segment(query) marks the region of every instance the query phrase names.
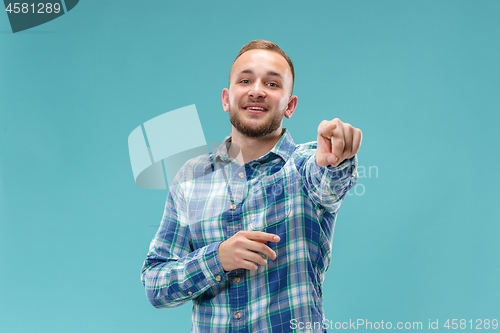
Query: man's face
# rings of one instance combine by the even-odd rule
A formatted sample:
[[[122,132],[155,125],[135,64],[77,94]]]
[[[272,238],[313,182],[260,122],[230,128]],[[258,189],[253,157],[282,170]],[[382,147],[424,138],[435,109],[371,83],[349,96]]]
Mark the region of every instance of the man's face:
[[[232,125],[242,134],[249,137],[262,137],[276,131],[281,132],[283,116],[290,118],[294,112],[297,102],[297,96],[291,96],[292,86],[292,76],[290,68],[286,60],[279,54],[271,51],[256,49],[243,53],[234,63],[231,70],[229,89],[225,88],[222,93],[222,99],[224,111],[229,112]]]

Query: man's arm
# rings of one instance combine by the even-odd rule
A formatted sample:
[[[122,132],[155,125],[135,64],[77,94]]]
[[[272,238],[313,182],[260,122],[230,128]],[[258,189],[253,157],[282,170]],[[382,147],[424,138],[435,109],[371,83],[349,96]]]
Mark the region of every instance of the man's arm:
[[[349,189],[353,187],[357,180],[357,159],[356,155],[359,150],[362,139],[362,131],[348,124],[342,122],[338,119],[334,119],[330,121],[322,121],[318,127],[318,134],[316,152],[314,155],[310,155],[302,169],[302,174],[304,182],[304,186],[310,199],[318,206],[322,207],[333,213],[337,211],[341,202]]]
[[[221,242],[216,242],[202,248],[192,251],[190,239],[190,232],[185,215],[182,211],[183,205],[182,191],[180,186],[176,186],[175,190],[171,188],[169,192],[161,225],[150,245],[149,252],[142,268],[141,279],[146,291],[148,299],[153,306],[158,308],[179,306],[202,294],[209,288],[225,280],[225,273],[218,257],[218,248]]]
[[[354,186],[357,180],[357,158],[356,156],[344,161],[339,166],[335,167],[328,166],[324,167],[318,166],[314,153],[307,160],[302,171],[303,185],[307,195],[316,206],[322,207],[332,213],[336,213],[340,206],[340,204],[349,190]]]

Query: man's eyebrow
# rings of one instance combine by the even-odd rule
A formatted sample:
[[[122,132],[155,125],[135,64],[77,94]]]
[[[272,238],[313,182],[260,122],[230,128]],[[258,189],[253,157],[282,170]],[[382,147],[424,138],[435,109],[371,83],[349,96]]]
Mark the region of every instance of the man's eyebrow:
[[[238,74],[253,74],[253,71],[249,69],[247,69],[242,71]]]
[[[273,71],[269,71],[265,74],[268,76],[274,76],[278,77],[282,79],[283,78],[281,74]],[[253,70],[247,69],[240,72],[239,75],[244,74],[254,74]]]
[[[283,78],[282,75],[276,72],[270,71],[268,71],[267,74],[269,76],[276,76],[282,79]]]

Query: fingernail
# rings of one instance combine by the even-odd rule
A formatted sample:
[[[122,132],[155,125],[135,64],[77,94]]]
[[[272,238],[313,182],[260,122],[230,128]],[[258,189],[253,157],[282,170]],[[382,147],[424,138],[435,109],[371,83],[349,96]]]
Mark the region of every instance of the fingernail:
[[[338,158],[333,156],[329,156],[327,159],[327,160],[329,164],[333,164],[337,162]]]
[[[275,236],[274,235],[273,240],[279,240],[280,239],[279,236]]]

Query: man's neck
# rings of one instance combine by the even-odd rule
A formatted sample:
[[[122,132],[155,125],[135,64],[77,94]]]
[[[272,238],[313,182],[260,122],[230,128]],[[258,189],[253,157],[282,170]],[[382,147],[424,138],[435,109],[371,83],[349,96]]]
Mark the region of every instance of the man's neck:
[[[263,156],[273,148],[282,136],[283,132],[281,127],[272,133],[262,137],[256,138],[245,136],[233,127],[231,145],[228,152],[229,157],[233,158],[241,165]]]

